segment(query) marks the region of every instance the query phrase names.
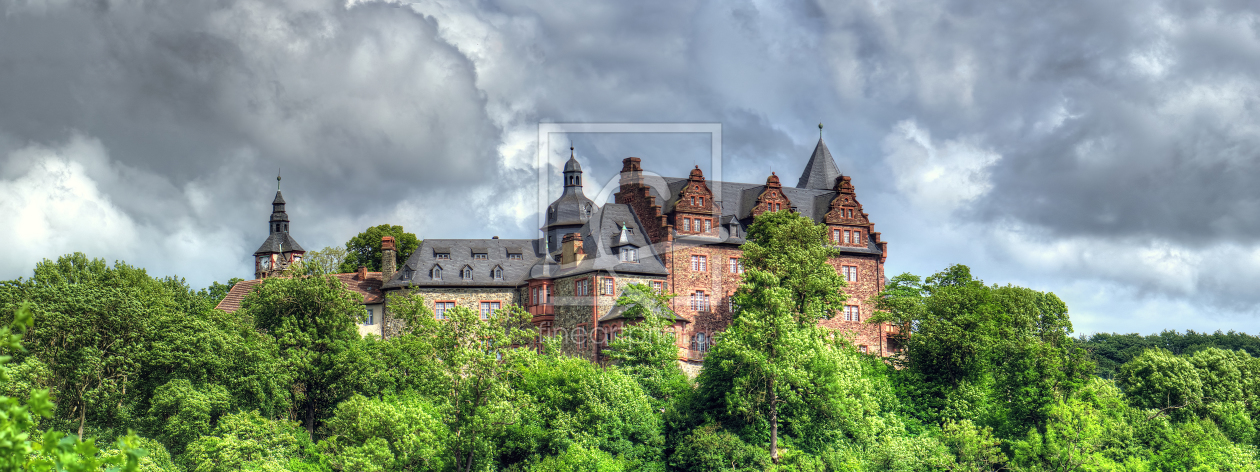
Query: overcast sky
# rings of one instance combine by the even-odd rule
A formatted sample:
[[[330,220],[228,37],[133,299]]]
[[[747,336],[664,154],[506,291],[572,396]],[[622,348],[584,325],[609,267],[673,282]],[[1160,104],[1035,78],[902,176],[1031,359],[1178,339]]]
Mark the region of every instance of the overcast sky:
[[[818,122],[842,172],[852,176],[860,200],[889,245],[888,272],[927,275],[958,262],[986,281],[1052,291],[1068,302],[1077,333],[1108,331],[1154,333],[1167,329],[1260,331],[1260,131],[1260,4],[1252,0],[943,1],[713,2],[484,2],[260,1],[0,0],[0,280],[28,276],[37,261],[76,251],[146,267],[153,275],[179,275],[196,288],[233,277],[252,278],[252,253],[263,241],[279,168],[295,239],[309,250],[340,244],[372,224],[398,223],[422,238],[535,237],[536,232],[536,138],[538,122],[689,122],[722,124],[724,180],[760,183],[772,170],[794,184],[818,138]],[[615,179],[622,157],[639,156],[648,171],[682,177],[695,163],[710,172],[707,135],[554,135],[549,160],[561,163],[571,139],[593,185]]]

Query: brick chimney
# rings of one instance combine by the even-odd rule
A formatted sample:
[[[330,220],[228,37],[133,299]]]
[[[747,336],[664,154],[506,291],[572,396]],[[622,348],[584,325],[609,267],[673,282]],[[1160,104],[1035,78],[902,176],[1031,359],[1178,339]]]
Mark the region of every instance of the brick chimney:
[[[587,256],[584,251],[583,246],[583,240],[580,233],[570,233],[563,236],[562,244],[561,265],[571,264],[585,260]]]
[[[393,236],[384,236],[381,241],[382,253],[382,261],[381,265],[383,281],[389,281],[396,271],[396,262],[395,242]]]

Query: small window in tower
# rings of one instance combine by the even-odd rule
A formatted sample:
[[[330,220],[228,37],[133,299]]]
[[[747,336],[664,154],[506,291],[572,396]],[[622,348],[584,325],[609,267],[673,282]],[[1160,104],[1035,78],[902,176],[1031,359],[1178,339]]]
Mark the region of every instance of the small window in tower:
[[[593,206],[591,203],[587,203],[584,207],[584,213],[585,217],[590,217],[593,211]]]

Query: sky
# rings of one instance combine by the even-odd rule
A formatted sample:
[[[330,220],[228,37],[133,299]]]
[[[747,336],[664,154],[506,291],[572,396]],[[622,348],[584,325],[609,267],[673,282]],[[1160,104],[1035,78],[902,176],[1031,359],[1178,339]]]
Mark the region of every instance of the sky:
[[[538,123],[720,123],[722,179],[760,184],[773,171],[793,184],[821,134],[889,248],[886,273],[927,275],[963,263],[985,282],[1054,292],[1068,304],[1076,333],[1182,330],[1260,332],[1260,141],[1260,3],[1249,0],[982,1],[970,0],[561,2],[544,0],[459,2],[224,0],[210,2],[111,0],[0,0],[0,243],[0,279],[29,277],[37,261],[74,252],[144,267],[153,275],[184,277],[193,288],[252,274],[252,253],[264,240],[279,171],[295,239],[309,250],[339,245],[371,225],[398,224],[422,238],[537,237]],[[571,143],[592,187],[614,180],[624,157],[641,157],[645,170],[681,178],[695,165],[712,173],[708,135],[573,133],[551,137],[543,159],[561,166]]]

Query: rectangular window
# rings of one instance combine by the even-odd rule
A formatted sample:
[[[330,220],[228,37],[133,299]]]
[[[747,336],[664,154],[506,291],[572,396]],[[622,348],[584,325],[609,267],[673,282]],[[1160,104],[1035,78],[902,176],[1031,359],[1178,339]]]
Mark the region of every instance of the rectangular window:
[[[857,271],[857,267],[853,266],[844,265],[842,268],[842,274],[846,282],[852,282],[856,281]]]
[[[480,305],[481,319],[488,320],[492,314],[496,311],[500,309],[500,302],[481,302]]]
[[[708,233],[709,232],[711,231],[711,220],[706,219],[705,221],[704,219],[704,232]]]
[[[833,232],[833,242],[838,243],[836,244],[840,243],[841,239],[841,230],[839,229],[834,229]]]
[[[859,351],[864,354],[866,354],[868,351],[868,347],[865,345],[860,345],[859,347]]]
[[[691,296],[691,309],[698,312],[709,312],[709,295],[702,291],[695,291]]]
[[[601,295],[614,295],[615,283],[613,278],[604,278],[600,280],[602,285],[601,290]]]
[[[509,260],[522,260],[523,258],[522,254],[516,253],[509,253],[507,256]]]
[[[707,256],[701,255],[692,255],[692,271],[707,271]]]
[[[482,260],[488,259],[488,254],[486,253],[473,253],[473,259]]]
[[[543,288],[544,304],[552,304],[552,294],[551,285],[545,285]]]
[[[691,222],[691,218],[684,218],[683,223],[683,231],[690,231]]]
[[[637,262],[637,248],[623,247],[620,250],[620,262]]]
[[[534,305],[538,305],[539,303],[538,291],[538,287],[535,287],[531,289],[531,304]]]
[[[853,231],[853,243],[858,244],[862,243],[861,242],[861,232],[859,231]]]
[[[842,241],[846,244],[850,243],[850,231],[846,230],[844,232],[844,241]]]
[[[373,325],[374,323],[374,310],[368,307],[367,312],[367,316],[364,324],[367,325]]]
[[[844,321],[860,321],[859,315],[858,306],[853,305],[849,305],[844,307]]]
[[[743,273],[744,269],[742,265],[742,259],[738,258],[729,258],[729,271],[736,274]]]
[[[450,259],[450,257],[449,253],[436,253],[435,256],[436,259]]]
[[[435,302],[435,318],[439,320],[443,320],[447,319],[446,311],[455,307],[455,302],[451,301],[445,302]]]
[[[651,288],[658,293],[664,292],[663,291],[663,282],[661,281],[652,281],[651,284]]]

